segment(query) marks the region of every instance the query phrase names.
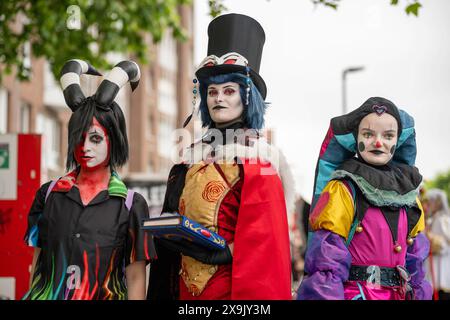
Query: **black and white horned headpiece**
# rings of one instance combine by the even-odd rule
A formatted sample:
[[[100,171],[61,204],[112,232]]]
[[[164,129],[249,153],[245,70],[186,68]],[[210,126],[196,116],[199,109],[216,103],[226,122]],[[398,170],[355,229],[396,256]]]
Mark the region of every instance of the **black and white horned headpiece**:
[[[129,81],[133,92],[139,84],[140,76],[140,70],[138,65],[132,61],[123,61],[118,63],[101,83],[93,97],[98,105],[106,108],[115,98],[120,89]],[[74,59],[66,62],[62,69],[60,79],[65,100],[70,109],[74,112],[81,106],[86,99],[80,87],[80,74],[87,74],[101,76],[99,72],[85,61]]]

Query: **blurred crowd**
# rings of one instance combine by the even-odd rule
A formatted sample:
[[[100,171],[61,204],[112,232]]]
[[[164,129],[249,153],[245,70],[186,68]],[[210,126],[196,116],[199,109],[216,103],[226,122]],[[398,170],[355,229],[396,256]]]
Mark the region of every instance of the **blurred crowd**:
[[[290,220],[290,232],[291,248],[292,270],[293,275],[292,287],[294,291],[297,288],[302,279],[304,271],[304,261],[306,249],[308,229],[308,221],[310,208],[310,204],[301,197],[299,197],[296,201],[294,213]]]
[[[422,201],[426,217],[426,234],[430,241],[430,254],[426,262],[427,274],[428,279],[431,283],[434,289],[433,300],[450,300],[450,214],[447,194],[442,189],[429,189],[422,192]]]

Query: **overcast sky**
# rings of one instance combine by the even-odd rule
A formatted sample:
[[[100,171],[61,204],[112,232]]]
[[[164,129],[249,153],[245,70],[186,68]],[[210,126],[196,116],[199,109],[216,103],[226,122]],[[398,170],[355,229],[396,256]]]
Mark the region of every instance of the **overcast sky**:
[[[274,130],[276,144],[284,151],[295,177],[297,191],[311,201],[314,173],[319,150],[331,118],[342,113],[341,75],[343,69],[353,66],[365,66],[364,71],[349,74],[347,78],[347,111],[355,109],[371,96],[381,96],[391,100],[415,118],[418,149],[416,164],[425,179],[435,178],[436,174],[450,169],[450,0],[420,0],[423,5],[418,18],[405,14],[404,7],[407,1],[399,1],[400,6],[390,6],[390,0],[342,0],[337,11],[321,6],[315,7],[310,0],[224,0],[229,13],[241,13],[251,16],[260,22],[266,34],[260,73],[268,87],[267,101],[272,103],[266,118],[266,125]],[[195,0],[195,64],[199,63],[207,54],[207,27],[210,21],[206,0]]]

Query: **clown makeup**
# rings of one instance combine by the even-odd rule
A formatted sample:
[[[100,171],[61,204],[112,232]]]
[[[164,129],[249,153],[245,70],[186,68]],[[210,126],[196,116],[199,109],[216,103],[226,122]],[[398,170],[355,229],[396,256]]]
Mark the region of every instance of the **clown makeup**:
[[[77,146],[75,150],[75,158],[78,163],[83,170],[93,171],[98,168],[102,166],[107,166],[109,162],[109,141],[108,136],[104,127],[99,123],[94,116],[92,124],[87,133],[83,135],[84,140],[80,142]]]
[[[396,120],[392,115],[385,113],[379,115],[376,113],[370,113],[361,120],[358,130],[358,151],[363,160],[370,164],[379,166],[388,163],[391,159],[395,150],[396,145],[398,138],[397,134],[398,132],[398,125]]]
[[[211,118],[217,127],[223,127],[234,122],[239,119],[241,119],[244,107],[241,98],[239,84],[234,82],[227,82],[222,84],[210,84],[207,90],[207,104],[209,113]]]

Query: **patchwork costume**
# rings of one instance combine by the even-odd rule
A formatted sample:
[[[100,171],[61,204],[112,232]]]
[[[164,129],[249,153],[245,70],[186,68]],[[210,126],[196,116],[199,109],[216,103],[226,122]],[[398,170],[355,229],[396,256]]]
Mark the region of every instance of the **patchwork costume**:
[[[413,118],[386,99],[375,97],[369,99],[359,108],[346,115],[332,119],[328,132],[322,145],[316,171],[314,195],[309,222],[312,231],[309,236],[305,264],[306,275],[298,290],[297,299],[393,300],[416,299],[431,299],[431,286],[424,278],[423,262],[429,253],[429,243],[424,234],[419,232],[424,231],[424,215],[418,196],[418,191],[422,178],[414,164],[416,153],[414,123]],[[384,111],[390,114],[396,119],[399,126],[399,136],[394,155],[390,162],[381,166],[372,165],[364,161],[361,157],[353,158],[356,152],[356,134],[362,118],[373,112],[377,112],[380,106]]]
[[[190,256],[168,250],[155,238],[158,259],[151,267],[148,299],[291,299],[291,273],[286,203],[293,205],[293,200],[286,192],[292,188],[292,177],[280,152],[255,131],[250,135],[246,123],[242,121],[220,129],[223,144],[208,138],[212,130],[220,131],[212,125],[201,140],[190,146],[185,152],[181,163],[174,166],[169,175],[163,212],[175,212],[193,219],[224,237],[228,245],[233,244],[232,260],[222,264],[206,264]],[[263,97],[266,91],[264,83],[258,72],[265,32],[254,19],[242,15],[230,14],[219,17],[212,21],[208,29],[209,37],[208,57],[196,74],[201,85],[204,77],[233,72],[247,73]],[[239,65],[239,61],[243,61],[248,58],[248,65]],[[237,30],[246,30],[246,32],[232,32]]]

